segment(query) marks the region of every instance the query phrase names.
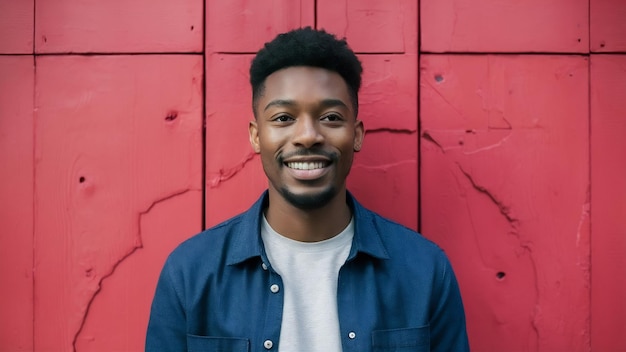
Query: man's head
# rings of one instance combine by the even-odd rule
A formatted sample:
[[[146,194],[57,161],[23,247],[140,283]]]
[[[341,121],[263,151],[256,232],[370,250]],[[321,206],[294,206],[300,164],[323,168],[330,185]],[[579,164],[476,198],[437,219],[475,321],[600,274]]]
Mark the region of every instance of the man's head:
[[[306,66],[323,68],[338,73],[345,81],[349,89],[355,114],[358,114],[358,94],[361,83],[362,66],[355,54],[348,46],[345,40],[340,40],[323,30],[316,30],[308,27],[307,27],[280,34],[273,40],[267,43],[257,54],[252,62],[250,69],[250,81],[252,88],[253,111],[256,117],[256,103],[264,91],[266,78],[274,72],[284,68],[296,66]]]
[[[358,104],[357,95],[360,84],[361,64],[345,42],[325,32],[306,28],[280,35],[262,49],[252,63],[251,74],[255,120],[249,123],[250,142],[255,151],[260,154],[264,170],[269,180],[270,199],[279,198],[300,209],[315,209],[323,207],[345,192],[345,182],[352,164],[354,152],[360,150],[364,134],[363,123],[356,119]]]

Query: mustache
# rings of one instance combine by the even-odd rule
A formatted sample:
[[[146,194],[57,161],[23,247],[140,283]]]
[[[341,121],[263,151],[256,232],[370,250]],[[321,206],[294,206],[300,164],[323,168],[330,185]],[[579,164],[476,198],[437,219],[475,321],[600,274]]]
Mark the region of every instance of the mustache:
[[[317,156],[326,158],[334,162],[338,162],[338,157],[337,153],[315,148],[313,149],[298,149],[294,151],[285,154],[281,154],[277,155],[277,159],[279,163],[283,164],[285,159],[290,158],[296,156]]]

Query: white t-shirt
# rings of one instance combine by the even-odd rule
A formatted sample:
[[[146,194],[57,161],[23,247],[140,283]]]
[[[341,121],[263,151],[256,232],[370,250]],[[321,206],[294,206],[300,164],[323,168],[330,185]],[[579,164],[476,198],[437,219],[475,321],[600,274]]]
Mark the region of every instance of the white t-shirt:
[[[353,218],[341,233],[329,239],[318,242],[302,242],[293,240],[279,234],[272,229],[264,216],[261,233],[270,265],[283,279],[284,303],[279,348],[280,352],[315,352],[342,351],[337,308],[337,283],[339,270],[349,255],[354,234]]]

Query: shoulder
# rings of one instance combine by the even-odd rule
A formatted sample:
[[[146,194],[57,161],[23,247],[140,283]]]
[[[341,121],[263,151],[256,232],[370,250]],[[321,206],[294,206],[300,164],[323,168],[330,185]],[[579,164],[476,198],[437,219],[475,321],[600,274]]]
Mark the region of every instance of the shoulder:
[[[244,213],[236,216],[191,237],[178,245],[169,255],[165,263],[165,266],[168,270],[179,273],[184,272],[190,274],[197,271],[213,271],[224,262],[228,255],[233,244],[236,240],[232,235],[242,232]]]
[[[391,261],[411,266],[426,266],[435,269],[444,270],[449,264],[448,260],[444,252],[438,245],[421,234],[405,226],[365,208],[361,207],[361,214],[363,217],[363,225],[370,234],[379,238]]]
[[[414,230],[381,215],[371,210],[364,208],[362,208],[367,218],[370,218],[378,233],[384,242],[401,243],[412,246],[417,246],[426,251],[441,252],[441,248],[435,243]]]

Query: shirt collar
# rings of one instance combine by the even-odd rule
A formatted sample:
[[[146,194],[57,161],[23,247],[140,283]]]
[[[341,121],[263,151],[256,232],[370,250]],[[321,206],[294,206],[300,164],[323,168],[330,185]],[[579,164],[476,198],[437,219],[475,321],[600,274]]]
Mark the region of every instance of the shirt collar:
[[[263,215],[263,210],[268,201],[268,191],[266,190],[257,201],[253,204],[249,210],[239,216],[239,230],[232,232],[233,240],[232,245],[227,256],[227,265],[235,265],[246,261],[255,257],[260,257],[267,262],[267,258],[260,234],[261,224],[261,218]],[[374,214],[370,211],[361,206],[351,194],[347,191],[347,203],[352,209],[354,218],[355,232],[352,247],[349,255],[348,260],[352,259],[360,253],[366,254],[374,258],[383,259],[389,259],[387,251],[382,242],[380,234],[374,220]]]

